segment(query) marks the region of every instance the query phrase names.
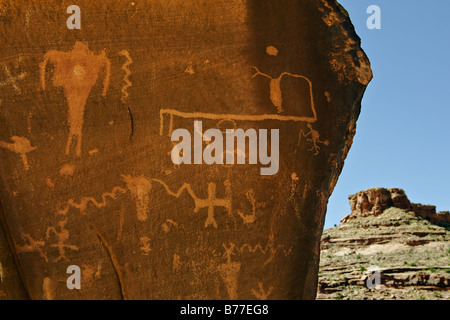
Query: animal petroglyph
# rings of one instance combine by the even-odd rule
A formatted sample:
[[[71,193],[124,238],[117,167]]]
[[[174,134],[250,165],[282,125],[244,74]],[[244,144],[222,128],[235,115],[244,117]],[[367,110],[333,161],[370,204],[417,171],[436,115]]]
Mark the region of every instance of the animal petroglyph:
[[[216,184],[212,182],[208,183],[208,198],[204,199],[201,199],[196,196],[190,184],[184,183],[180,189],[176,193],[170,190],[169,186],[164,182],[158,179],[153,179],[153,181],[160,183],[165,189],[168,194],[174,197],[179,198],[185,189],[194,201],[195,206],[194,211],[196,213],[203,208],[208,208],[207,217],[205,224],[205,228],[212,224],[216,228],[218,227],[217,223],[215,219],[214,212],[215,207],[221,207],[226,208],[229,214],[231,214],[232,207],[231,186],[228,180],[224,182],[225,188],[226,197],[222,199],[216,197]]]
[[[322,141],[320,140],[320,136],[319,132],[312,128],[312,125],[308,123],[307,126],[309,130],[309,132],[305,134],[302,130],[300,131],[298,144],[300,144],[300,141],[302,136],[308,139],[307,140],[307,141],[312,142],[313,146],[309,149],[307,150],[311,151],[314,151],[314,155],[318,154],[320,150],[319,144],[322,144],[326,146],[330,144],[328,140]]]
[[[64,243],[69,239],[69,232],[65,227],[67,223],[67,218],[58,222],[59,231],[54,227],[48,227],[46,233],[46,238],[48,241],[51,237],[51,233],[53,233],[57,240],[57,243],[51,244],[50,243],[50,247],[58,248],[59,256],[53,262],[57,262],[62,259],[68,260],[66,256],[66,249],[78,251],[78,247],[74,245],[69,245]]]
[[[126,185],[132,196],[136,200],[137,217],[139,221],[147,221],[147,213],[149,201],[149,194],[151,190],[152,186],[150,181],[143,177],[133,177],[129,175],[121,175]]]
[[[257,299],[262,300],[267,300],[271,293],[272,293],[273,287],[271,287],[266,291],[263,287],[263,286],[262,282],[258,282],[259,291],[252,289],[251,292]]]
[[[23,253],[38,252],[41,257],[48,263],[48,259],[46,255],[41,248],[45,246],[45,241],[41,240],[37,240],[32,237],[28,234],[27,234],[22,233],[22,238],[29,243],[22,246],[23,245],[15,245],[16,251],[19,253]]]
[[[12,76],[10,69],[5,65],[3,65],[3,68],[5,76],[5,80],[1,81],[0,82],[0,87],[1,87],[9,85],[13,87],[16,93],[20,95],[21,94],[21,90],[18,84],[18,80],[23,80],[27,76],[27,72],[22,72],[16,76]]]
[[[312,86],[312,82],[306,77],[301,75],[289,73],[290,72],[284,72],[280,74],[278,78],[274,78],[264,73],[260,72],[258,68],[254,66],[251,67],[257,72],[252,76],[251,80],[252,79],[259,75],[270,79],[270,91],[269,89],[270,94],[269,96],[271,101],[276,108],[278,113],[282,113],[284,111],[283,104],[281,85],[281,79],[285,76],[289,76],[291,77],[304,79],[308,83],[309,87],[309,92],[310,96],[311,106],[315,119],[316,117]]]
[[[33,147],[28,139],[23,137],[13,136],[12,135],[11,139],[14,143],[9,143],[2,141],[0,141],[0,148],[3,148],[15,153],[19,154],[26,170],[29,170],[30,168],[26,154],[37,149],[37,147]]]
[[[86,103],[89,95],[93,87],[97,81],[98,76],[102,68],[106,66],[106,75],[103,84],[103,88],[102,95],[105,96],[109,85],[111,69],[111,64],[104,51],[101,54],[97,55],[90,51],[86,44],[77,41],[71,51],[67,52],[52,50],[47,52],[44,57],[44,61],[40,65],[41,86],[45,91],[45,80],[46,66],[49,61],[54,65],[53,85],[57,87],[63,87],[68,105],[68,121],[70,129],[66,147],[66,154],[69,154],[73,138],[77,136],[76,151],[76,155],[81,157],[82,130],[84,119],[84,112]]]
[[[238,277],[241,267],[241,262],[231,262],[231,256],[234,255],[235,244],[231,243],[229,248],[224,244],[223,246],[225,250],[224,257],[226,257],[227,262],[219,265],[217,268],[219,274],[226,288],[230,300],[236,300],[238,296],[237,293],[238,281]]]
[[[89,203],[90,203],[97,208],[104,208],[107,204],[107,198],[116,199],[118,194],[122,193],[123,194],[128,191],[123,188],[115,186],[111,192],[106,192],[102,194],[100,203],[95,198],[91,197],[82,197],[78,203],[73,199],[69,199],[63,208],[57,210],[57,214],[65,215],[69,212],[70,208],[75,208],[79,210],[81,214],[85,214],[85,210],[87,209]]]

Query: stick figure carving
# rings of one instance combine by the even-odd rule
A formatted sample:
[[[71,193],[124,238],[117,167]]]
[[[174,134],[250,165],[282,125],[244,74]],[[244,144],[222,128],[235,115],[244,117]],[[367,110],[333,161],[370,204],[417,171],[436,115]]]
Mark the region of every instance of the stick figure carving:
[[[62,259],[68,261],[68,258],[66,256],[66,249],[78,251],[79,250],[78,246],[66,244],[65,243],[69,238],[69,232],[65,227],[67,223],[67,218],[58,222],[58,227],[56,228],[54,227],[48,227],[46,231],[46,239],[49,240],[52,232],[58,241],[58,242],[49,246],[53,247],[58,248],[59,256],[53,262],[57,262]],[[57,231],[58,228],[61,231]]]
[[[74,136],[77,136],[76,154],[79,158],[81,155],[82,131],[84,116],[84,112],[86,103],[89,95],[93,87],[97,81],[98,76],[103,67],[106,67],[106,75],[103,84],[102,96],[105,96],[109,85],[111,69],[111,64],[104,51],[97,55],[90,51],[86,44],[77,41],[71,51],[67,52],[52,50],[48,51],[44,56],[44,60],[40,65],[41,86],[45,91],[45,80],[46,66],[48,62],[54,64],[53,85],[57,87],[63,87],[68,105],[68,121],[70,129],[66,147],[66,154],[70,154],[70,149]]]
[[[308,139],[306,140],[309,141],[313,143],[313,146],[309,149],[307,150],[311,151],[315,151],[314,152],[315,157],[319,152],[320,150],[319,144],[324,144],[322,145],[328,146],[330,141],[326,140],[324,141],[320,140],[320,134],[317,130],[313,129],[312,125],[309,122],[307,125],[309,132],[305,134],[302,130],[300,131],[299,136],[298,144],[299,144],[302,136]]]

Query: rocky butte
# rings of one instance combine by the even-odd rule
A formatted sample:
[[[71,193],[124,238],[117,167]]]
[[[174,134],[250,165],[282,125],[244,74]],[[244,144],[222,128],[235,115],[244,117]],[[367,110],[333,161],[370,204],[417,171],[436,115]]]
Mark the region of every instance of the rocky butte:
[[[0,297],[7,299],[312,299],[316,297],[321,237],[328,199],[334,188],[353,140],[364,92],[372,77],[369,61],[345,9],[335,0],[130,0],[76,1],[81,17],[80,29],[67,27],[67,3],[59,1],[24,1],[2,0],[0,7],[0,258],[3,276],[0,285]],[[238,154],[234,158],[246,163],[174,164],[171,158],[172,132],[188,127],[192,136],[195,121],[201,122],[204,129],[256,131],[279,134],[279,144],[268,143],[266,156],[275,152],[271,170],[259,156],[257,166]],[[71,290],[67,285],[69,265],[81,272],[81,289]],[[261,175],[261,169],[268,169],[271,175]]]
[[[324,231],[322,238],[319,278],[318,299],[409,299],[439,299],[448,300],[450,296],[450,216],[449,211],[437,212],[435,206],[417,204],[410,202],[404,191],[397,188],[372,188],[349,196],[351,213],[342,219],[342,224]],[[375,284],[368,279],[374,276],[375,272],[379,272],[379,283],[374,287],[367,284]]]

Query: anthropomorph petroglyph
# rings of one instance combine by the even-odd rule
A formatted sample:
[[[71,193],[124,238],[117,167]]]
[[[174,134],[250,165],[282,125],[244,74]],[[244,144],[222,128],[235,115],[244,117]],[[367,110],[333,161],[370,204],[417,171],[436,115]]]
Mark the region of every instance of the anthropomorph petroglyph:
[[[299,145],[302,137],[302,136],[308,139],[307,140],[307,141],[312,142],[313,146],[309,149],[307,150],[311,151],[314,151],[314,155],[318,154],[320,149],[319,144],[322,144],[326,146],[330,144],[328,140],[322,141],[320,139],[320,135],[318,131],[314,129],[310,123],[308,123],[307,126],[309,130],[309,132],[305,134],[302,130],[300,131],[299,136],[298,143]]]
[[[48,241],[51,237],[51,233],[53,233],[57,240],[57,243],[52,244],[49,246],[58,248],[59,256],[53,262],[57,262],[62,259],[68,260],[66,256],[66,249],[78,251],[78,247],[74,245],[69,245],[64,243],[69,239],[69,231],[65,227],[67,223],[67,218],[58,222],[59,231],[54,227],[48,227],[46,233],[46,238]]]
[[[26,170],[29,170],[30,168],[26,154],[37,149],[37,147],[33,147],[28,139],[23,137],[13,136],[12,135],[11,139],[14,143],[9,143],[2,141],[0,141],[0,148],[6,149],[12,152],[19,154]]]
[[[5,80],[1,81],[0,82],[0,87],[11,85],[14,89],[17,94],[21,94],[21,90],[18,84],[18,80],[23,80],[27,76],[27,72],[22,72],[16,76],[12,76],[10,69],[5,65],[3,65],[3,68],[5,76]]]
[[[52,50],[47,52],[44,57],[44,61],[40,64],[41,84],[45,91],[45,80],[46,66],[48,62],[54,64],[53,85],[57,87],[63,87],[68,105],[68,111],[69,135],[66,147],[66,154],[69,154],[73,138],[76,136],[77,140],[76,149],[76,155],[81,157],[82,130],[84,119],[84,112],[86,103],[89,95],[93,87],[97,81],[98,76],[102,68],[106,66],[106,75],[103,84],[103,90],[102,95],[105,96],[109,85],[111,69],[111,64],[104,51],[101,54],[97,55],[90,51],[86,44],[77,41],[71,51],[67,52]]]
[[[225,250],[224,256],[226,259],[226,263],[220,264],[217,268],[219,274],[226,288],[230,300],[236,300],[238,297],[237,293],[238,283],[238,277],[241,267],[241,262],[231,262],[231,256],[234,255],[235,244],[231,243],[229,247],[224,244],[223,246]]]
[[[216,198],[216,184],[212,182],[208,183],[208,198],[204,199],[201,199],[196,196],[190,184],[184,183],[180,189],[176,193],[170,190],[170,189],[166,183],[158,179],[153,179],[153,181],[160,183],[166,190],[168,194],[174,197],[179,198],[185,189],[194,201],[195,206],[194,211],[196,213],[203,208],[208,208],[207,217],[205,224],[205,228],[211,225],[217,228],[218,226],[214,214],[214,207],[221,207],[226,208],[227,212],[231,215],[232,206],[231,185],[229,180],[224,181],[226,198]]]
[[[149,201],[149,194],[151,190],[152,186],[150,181],[143,177],[135,177],[128,175],[122,175],[122,177],[127,186],[128,190],[130,191],[132,196],[136,201],[137,217],[139,221],[143,221],[147,220],[147,213]]]
[[[269,94],[270,99],[273,104],[277,109],[277,113],[281,113],[284,111],[283,104],[282,92],[281,87],[281,79],[285,76],[289,76],[291,77],[304,79],[308,83],[312,110],[315,110],[314,106],[314,102],[312,88],[312,82],[306,77],[301,75],[289,73],[290,72],[284,72],[280,74],[276,79],[264,73],[260,72],[258,68],[254,66],[251,67],[257,72],[250,78],[252,79],[259,75],[270,79],[270,85],[269,89],[270,95]]]

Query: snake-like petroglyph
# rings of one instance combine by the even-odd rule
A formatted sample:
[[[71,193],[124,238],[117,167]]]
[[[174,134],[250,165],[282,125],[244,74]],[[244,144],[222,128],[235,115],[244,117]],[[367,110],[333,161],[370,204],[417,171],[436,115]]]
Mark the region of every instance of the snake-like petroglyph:
[[[129,67],[133,62],[132,58],[127,50],[123,50],[119,52],[119,55],[123,56],[127,59],[125,63],[122,65],[122,69],[125,73],[125,75],[123,79],[125,83],[121,90],[122,94],[121,100],[125,105],[126,101],[129,96],[128,90],[127,89],[132,86],[132,84],[129,78],[131,74],[131,71]],[[133,136],[134,130],[134,123],[132,113],[130,107],[126,105],[131,125],[131,129],[130,138]]]
[[[111,192],[106,192],[101,195],[101,200],[97,201],[94,197],[89,196],[85,197],[82,197],[80,201],[78,202],[73,199],[69,199],[63,207],[57,210],[57,214],[65,215],[69,212],[70,208],[75,208],[79,210],[81,214],[85,214],[85,212],[89,204],[91,204],[97,208],[101,208],[106,207],[108,198],[115,199],[117,198],[118,194],[123,194],[127,192],[127,190],[121,187],[115,186]]]
[[[268,259],[264,262],[264,266],[270,263],[274,258],[276,253],[281,252],[285,256],[289,256],[292,251],[293,247],[286,248],[286,245],[280,244],[275,246],[273,238],[269,236],[269,240],[265,246],[264,246],[259,243],[255,245],[250,245],[252,244],[247,243],[236,249],[242,254],[247,251],[249,253],[254,253],[258,252],[264,255],[269,254]]]
[[[221,207],[226,209],[227,213],[232,217],[232,198],[231,183],[228,179],[224,181],[225,195],[221,198],[217,197],[216,187],[216,183],[210,181],[207,185],[207,198],[199,198],[194,191],[190,183],[184,183],[177,191],[173,191],[166,182],[155,178],[147,178],[140,176],[123,175],[122,173],[121,177],[126,186],[124,187],[117,186],[113,187],[111,191],[102,193],[100,201],[91,196],[84,196],[77,202],[74,198],[70,199],[61,207],[57,209],[57,213],[66,216],[70,209],[74,208],[79,210],[81,214],[85,214],[89,204],[96,208],[103,208],[107,206],[108,199],[116,200],[119,194],[125,194],[129,192],[136,203],[137,216],[138,220],[142,222],[148,219],[151,192],[154,188],[153,183],[161,185],[169,196],[179,199],[185,192],[194,200],[194,212],[197,213],[202,209],[207,209],[207,217],[205,221],[204,227],[212,226],[217,229],[219,227],[215,218],[215,208]],[[257,206],[253,189],[251,189],[246,193],[247,199],[252,207],[251,214],[246,214],[238,210],[237,213],[242,219],[245,224],[255,222],[256,218],[256,210]],[[166,233],[170,231],[169,224],[163,223],[163,229]],[[165,221],[175,227],[179,225],[169,218]]]
[[[131,71],[128,66],[132,64],[133,62],[132,58],[127,50],[123,50],[119,52],[119,55],[123,56],[127,59],[125,63],[122,65],[122,69],[125,73],[125,75],[123,79],[125,83],[121,90],[122,94],[121,100],[124,104],[129,95],[127,89],[133,85],[129,79],[130,74],[131,76]]]
[[[76,136],[77,140],[76,147],[76,156],[81,157],[82,130],[84,119],[84,112],[87,100],[90,93],[97,80],[99,74],[102,68],[106,66],[106,75],[103,84],[102,96],[105,96],[109,85],[111,70],[111,64],[104,51],[101,54],[97,55],[90,51],[87,45],[81,42],[77,41],[71,51],[67,52],[52,50],[48,51],[44,56],[44,60],[40,65],[41,86],[45,91],[45,77],[47,62],[54,64],[53,85],[57,87],[63,87],[68,105],[68,121],[70,129],[66,147],[66,154],[69,154],[73,138]]]

